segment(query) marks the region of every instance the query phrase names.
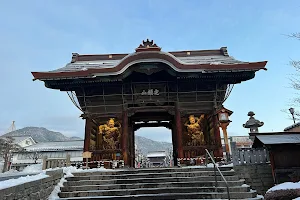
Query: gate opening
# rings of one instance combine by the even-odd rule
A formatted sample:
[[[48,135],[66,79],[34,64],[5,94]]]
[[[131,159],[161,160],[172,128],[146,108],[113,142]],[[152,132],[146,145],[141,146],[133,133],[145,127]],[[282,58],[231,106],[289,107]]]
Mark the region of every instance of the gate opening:
[[[134,163],[135,168],[140,168],[163,167],[170,167],[174,166],[173,147],[172,131],[168,128],[163,126],[156,127],[142,127],[138,129],[134,132],[134,150],[135,154]],[[154,121],[152,121],[147,123],[158,123]],[[142,124],[144,122],[137,122],[138,124]],[[168,120],[163,123],[170,123]]]

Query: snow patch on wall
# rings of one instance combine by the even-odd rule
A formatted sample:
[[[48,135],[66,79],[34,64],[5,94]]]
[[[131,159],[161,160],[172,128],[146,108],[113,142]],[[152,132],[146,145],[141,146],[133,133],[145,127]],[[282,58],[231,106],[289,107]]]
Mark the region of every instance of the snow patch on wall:
[[[12,179],[6,180],[0,182],[0,189],[8,188],[11,187],[25,183],[33,181],[42,179],[48,177],[50,177],[44,173],[46,172],[42,172],[42,173],[35,175],[29,176],[29,175],[24,177],[20,177],[16,179]]]

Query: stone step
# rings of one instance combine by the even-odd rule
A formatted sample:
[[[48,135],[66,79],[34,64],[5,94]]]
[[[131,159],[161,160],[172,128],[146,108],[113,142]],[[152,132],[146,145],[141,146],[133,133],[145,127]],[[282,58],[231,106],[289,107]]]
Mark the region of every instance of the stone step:
[[[115,196],[97,196],[97,192],[92,193],[94,192],[91,191],[90,193],[84,193],[85,196],[77,197],[64,197],[59,194],[61,200],[62,199],[74,200],[79,199],[83,200],[108,199],[112,199],[116,200],[127,199],[152,200],[157,199],[161,200],[174,199],[172,200],[181,199],[227,199],[227,193],[217,192],[203,192],[185,193],[181,192],[171,193],[165,193],[153,194],[149,193],[143,194],[137,194],[139,195],[132,194],[120,196],[121,195]],[[233,199],[251,199],[257,197],[257,195],[255,191],[251,191],[249,192],[231,192],[230,194],[230,198]]]
[[[191,181],[189,182],[173,182],[153,183],[145,183],[125,184],[115,184],[95,185],[80,185],[68,186],[66,183],[61,189],[62,192],[80,191],[95,190],[103,190],[122,189],[126,189],[145,188],[149,188],[170,187],[211,187],[215,186],[215,181]],[[246,181],[243,179],[241,179],[237,181],[228,181],[228,183],[229,187],[233,186],[241,186]],[[225,182],[221,181],[218,181],[218,187],[224,187],[226,186]]]
[[[214,171],[194,171],[192,172],[176,172],[156,173],[146,173],[126,174],[106,174],[100,175],[96,174],[92,174],[84,176],[80,176],[76,173],[74,177],[69,177],[66,179],[72,181],[87,180],[99,180],[118,179],[122,179],[141,178],[147,178],[166,177],[184,177],[203,176],[213,176],[215,175],[220,176],[219,172],[214,173]],[[223,176],[231,176],[235,175],[235,171],[224,171],[222,172]]]
[[[146,188],[122,189],[100,190],[99,189],[93,190],[92,189],[83,191],[77,191],[63,192],[63,190],[60,194],[61,197],[69,197],[86,196],[86,194],[92,193],[97,195],[98,196],[113,196],[126,195],[135,194],[133,195],[151,193],[151,194],[168,193],[182,192],[183,193],[204,192],[227,192],[227,191],[226,187],[161,187],[159,188]],[[238,186],[234,186],[236,187],[230,187],[229,190],[231,192],[247,192],[251,191],[249,186],[244,187]]]
[[[240,199],[243,200],[264,200],[264,197],[260,195],[256,195],[258,196],[252,198]],[[204,199],[200,199],[196,198],[197,199],[175,199],[178,200],[202,200]],[[210,199],[213,200],[221,200],[219,199]]]
[[[167,177],[149,178],[145,178],[125,179],[118,179],[98,180],[80,180],[76,181],[68,179],[67,180],[69,181],[65,182],[66,186],[87,185],[93,185],[114,184],[127,184],[132,183],[130,184],[139,183],[151,183],[172,182],[179,182],[200,181],[215,181],[215,177],[213,176],[196,176],[192,177]],[[226,181],[237,181],[240,179],[236,176],[227,176],[225,177]],[[218,181],[223,181],[223,180],[220,176],[216,176]]]
[[[121,174],[129,174],[148,173],[158,173],[177,172],[184,172],[203,171],[214,171],[214,168],[212,167],[206,167],[202,166],[204,167],[190,168],[186,167],[182,168],[178,167],[179,168],[142,168],[138,169],[128,168],[118,169],[107,171],[94,171],[78,172],[73,174],[76,176],[86,176],[91,174],[96,175],[111,175],[116,174],[114,175]],[[219,167],[220,171],[229,171],[234,169],[231,167]]]

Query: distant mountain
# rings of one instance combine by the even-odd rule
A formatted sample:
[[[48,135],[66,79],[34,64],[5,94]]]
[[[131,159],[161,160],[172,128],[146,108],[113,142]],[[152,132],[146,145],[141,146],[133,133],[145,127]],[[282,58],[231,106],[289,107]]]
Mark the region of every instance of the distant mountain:
[[[37,142],[43,142],[60,141],[81,140],[82,140],[82,138],[76,137],[68,137],[59,132],[54,132],[42,127],[24,127],[26,128],[19,129],[1,136],[1,137],[10,136],[30,136]],[[137,147],[142,153],[144,155],[145,155],[149,152],[158,151],[168,151],[172,150],[172,143],[154,141],[150,139],[143,137],[139,136],[135,136],[135,140]]]
[[[70,139],[68,140],[82,140],[84,139],[79,137],[73,136],[68,138]]]
[[[173,148],[172,143],[164,142],[153,141],[153,140],[143,137],[139,136],[135,136],[135,140],[137,147],[142,153],[144,155],[145,155],[149,152],[158,151],[172,151]]]
[[[37,142],[42,142],[61,141],[80,140],[82,140],[82,138],[76,137],[68,137],[59,132],[54,132],[42,127],[24,127],[26,128],[19,129],[15,131],[4,134],[2,137],[9,136],[30,136]]]

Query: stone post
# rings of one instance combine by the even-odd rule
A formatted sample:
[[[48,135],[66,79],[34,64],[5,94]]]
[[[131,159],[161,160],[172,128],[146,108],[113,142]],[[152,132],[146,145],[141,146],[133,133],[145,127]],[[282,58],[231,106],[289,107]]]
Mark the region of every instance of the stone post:
[[[43,157],[42,170],[48,169],[47,168],[47,156],[45,156]]]
[[[70,154],[67,154],[66,157],[66,167],[71,166],[71,163],[70,158],[71,158]]]

